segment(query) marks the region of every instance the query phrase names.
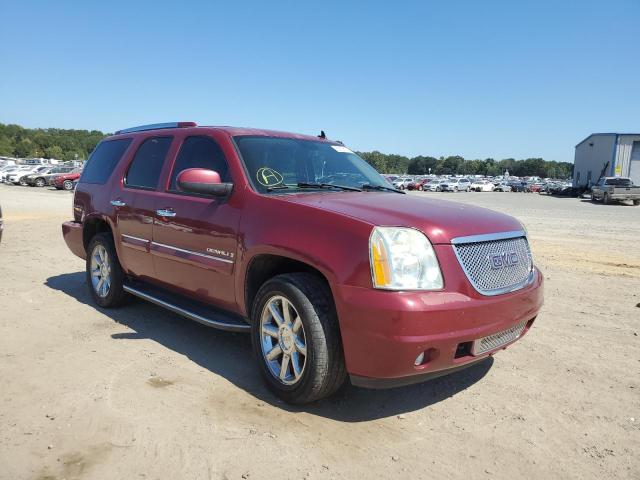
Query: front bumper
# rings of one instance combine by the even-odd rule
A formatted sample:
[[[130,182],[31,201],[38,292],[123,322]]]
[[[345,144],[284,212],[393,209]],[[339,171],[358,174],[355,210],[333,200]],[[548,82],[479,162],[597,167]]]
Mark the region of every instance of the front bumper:
[[[462,366],[472,364],[508,346],[518,339],[476,356],[471,354],[471,345],[473,341],[508,329],[521,322],[527,323],[518,340],[530,329],[543,303],[543,275],[536,269],[533,281],[522,289],[515,292],[490,297],[481,295],[475,291],[460,268],[449,245],[434,245],[441,263],[446,284],[444,291],[424,292],[392,292],[352,286],[339,286],[334,293],[340,323],[346,366],[354,384],[381,387],[416,383],[436,374],[443,374]],[[425,351],[425,361],[418,366],[414,365],[417,356]]]
[[[70,221],[62,223],[62,231],[64,240],[71,252],[82,259],[86,259],[86,253],[83,240],[83,224],[77,222]]]

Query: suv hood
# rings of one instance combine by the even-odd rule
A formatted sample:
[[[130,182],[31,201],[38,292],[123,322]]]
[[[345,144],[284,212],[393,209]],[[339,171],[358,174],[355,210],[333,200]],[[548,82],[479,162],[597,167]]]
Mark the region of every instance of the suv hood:
[[[321,192],[278,196],[279,199],[329,211],[362,220],[375,226],[401,226],[417,228],[427,235],[432,244],[450,243],[451,239],[464,236],[523,230],[522,224],[513,217],[487,209],[460,203],[411,195],[377,192]]]

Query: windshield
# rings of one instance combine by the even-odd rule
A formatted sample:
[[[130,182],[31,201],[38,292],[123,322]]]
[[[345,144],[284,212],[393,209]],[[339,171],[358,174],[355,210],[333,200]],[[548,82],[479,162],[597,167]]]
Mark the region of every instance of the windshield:
[[[609,185],[623,187],[631,187],[632,183],[630,179],[628,178],[611,178],[606,180],[606,185]]]
[[[286,192],[290,191],[309,190],[309,184],[324,184],[357,188],[367,185],[389,188],[390,184],[372,167],[352,151],[341,145],[318,141],[276,137],[252,136],[236,136],[234,138],[249,175],[250,181],[259,192],[264,193],[272,191]]]

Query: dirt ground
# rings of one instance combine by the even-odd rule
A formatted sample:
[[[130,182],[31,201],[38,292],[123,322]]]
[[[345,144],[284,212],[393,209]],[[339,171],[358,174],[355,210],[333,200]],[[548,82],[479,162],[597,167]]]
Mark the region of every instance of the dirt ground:
[[[72,216],[70,193],[0,185],[0,201],[6,221],[0,252],[0,479],[259,479],[490,478],[565,479],[640,478],[640,207],[595,204],[585,201],[516,193],[422,194],[477,204],[516,215],[530,232],[535,259],[546,277],[546,305],[530,333],[520,342],[489,361],[465,371],[420,385],[387,391],[370,391],[348,386],[327,402],[296,409],[279,402],[263,386],[254,365],[247,336],[214,331],[138,300],[119,310],[100,310],[91,303],[84,281],[83,262],[68,251],[60,234],[60,223]]]

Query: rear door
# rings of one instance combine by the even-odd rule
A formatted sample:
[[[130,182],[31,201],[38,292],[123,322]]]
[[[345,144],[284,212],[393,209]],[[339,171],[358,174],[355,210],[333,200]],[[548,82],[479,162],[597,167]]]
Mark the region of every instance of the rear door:
[[[150,252],[155,211],[155,197],[162,168],[173,140],[172,136],[160,135],[145,138],[139,145],[133,158],[127,167],[121,180],[121,188],[114,189],[110,201],[115,210],[116,228],[120,245],[120,262],[127,272],[141,278],[153,279],[155,275],[153,263]]]
[[[211,133],[186,136],[181,144],[174,163],[168,168],[164,189],[156,198],[155,222],[151,249],[157,278],[166,286],[176,289],[180,292],[217,305],[224,308],[233,309],[235,302],[233,275],[237,246],[237,231],[241,209],[233,203],[233,192],[229,198],[218,198],[186,193],[178,190],[176,180],[179,173],[187,168],[202,168],[217,171],[223,182],[233,182],[228,160],[223,150],[224,140],[219,134]]]

